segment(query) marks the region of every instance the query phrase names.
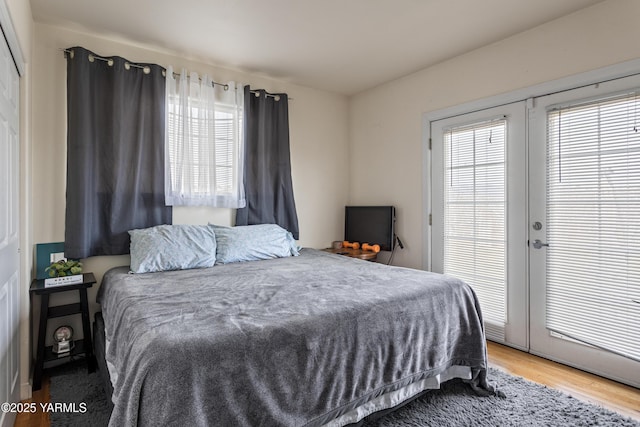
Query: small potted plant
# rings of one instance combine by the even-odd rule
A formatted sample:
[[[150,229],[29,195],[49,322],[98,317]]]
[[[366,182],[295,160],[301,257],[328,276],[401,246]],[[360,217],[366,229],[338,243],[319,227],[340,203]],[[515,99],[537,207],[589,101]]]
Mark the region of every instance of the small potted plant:
[[[48,271],[49,277],[63,277],[67,276],[76,275],[82,273],[82,265],[79,261],[73,260],[62,260],[57,262],[51,263],[51,265],[44,270]]]

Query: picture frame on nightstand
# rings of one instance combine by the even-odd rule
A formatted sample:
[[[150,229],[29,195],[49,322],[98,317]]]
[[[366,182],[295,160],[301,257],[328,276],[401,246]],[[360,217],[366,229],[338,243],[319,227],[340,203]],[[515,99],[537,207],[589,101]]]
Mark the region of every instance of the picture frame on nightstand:
[[[53,243],[41,243],[35,245],[36,269],[36,279],[45,279],[49,277],[48,273],[46,272],[46,268],[50,266],[52,263],[64,258],[64,242],[57,242]]]

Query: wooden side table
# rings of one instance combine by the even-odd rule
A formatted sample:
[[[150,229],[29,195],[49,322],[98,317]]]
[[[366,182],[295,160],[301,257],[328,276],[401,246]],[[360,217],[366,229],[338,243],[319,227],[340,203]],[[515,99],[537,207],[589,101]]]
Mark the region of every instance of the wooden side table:
[[[87,360],[89,374],[95,370],[95,362],[91,334],[89,308],[87,294],[87,289],[97,282],[93,273],[83,273],[83,283],[78,283],[59,286],[45,287],[43,279],[33,280],[29,293],[41,296],[37,352],[32,390],[40,390],[42,377],[45,363],[83,354]],[[52,346],[45,347],[46,332],[48,319],[76,314],[82,314],[83,339],[74,341],[74,348],[67,354],[61,356],[53,352]],[[49,307],[49,296],[54,293],[75,291],[79,292],[80,301],[76,303]]]
[[[364,251],[360,249],[342,248],[337,249],[331,248],[327,248],[322,250],[324,251],[354,258],[357,258],[370,261],[375,261],[377,258],[377,253],[372,251]]]

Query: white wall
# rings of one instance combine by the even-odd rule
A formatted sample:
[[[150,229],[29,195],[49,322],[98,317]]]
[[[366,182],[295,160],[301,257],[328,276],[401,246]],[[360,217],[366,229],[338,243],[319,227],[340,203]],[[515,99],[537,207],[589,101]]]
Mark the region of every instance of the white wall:
[[[398,233],[407,248],[398,252],[394,264],[422,268],[423,218],[427,213],[423,212],[422,181],[423,174],[422,115],[426,113],[523,88],[544,82],[634,59],[640,58],[640,26],[637,21],[640,16],[640,2],[633,0],[609,0],[496,43],[353,96],[350,100],[349,116],[350,148],[350,204],[394,204],[398,211]],[[436,43],[447,42],[439,39]]]

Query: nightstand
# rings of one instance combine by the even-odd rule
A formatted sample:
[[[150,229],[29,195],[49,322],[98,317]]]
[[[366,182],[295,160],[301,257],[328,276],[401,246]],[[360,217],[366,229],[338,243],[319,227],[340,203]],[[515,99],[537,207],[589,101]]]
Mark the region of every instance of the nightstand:
[[[97,282],[93,273],[83,273],[83,282],[72,284],[48,287],[44,286],[44,279],[33,280],[29,293],[41,296],[39,327],[38,333],[37,352],[32,390],[39,390],[41,386],[42,376],[45,364],[54,360],[61,360],[83,354],[87,360],[89,374],[95,370],[95,362],[91,335],[89,309],[87,295],[87,289]],[[54,353],[51,346],[45,346],[48,319],[77,314],[81,314],[82,318],[83,339],[74,340],[74,348],[66,354],[61,355]],[[49,298],[52,293],[79,291],[79,302],[70,304],[49,307]]]
[[[364,251],[360,249],[343,248],[337,249],[330,248],[326,248],[321,250],[332,253],[346,256],[354,258],[357,258],[370,261],[375,261],[377,257],[377,253],[372,251]]]

